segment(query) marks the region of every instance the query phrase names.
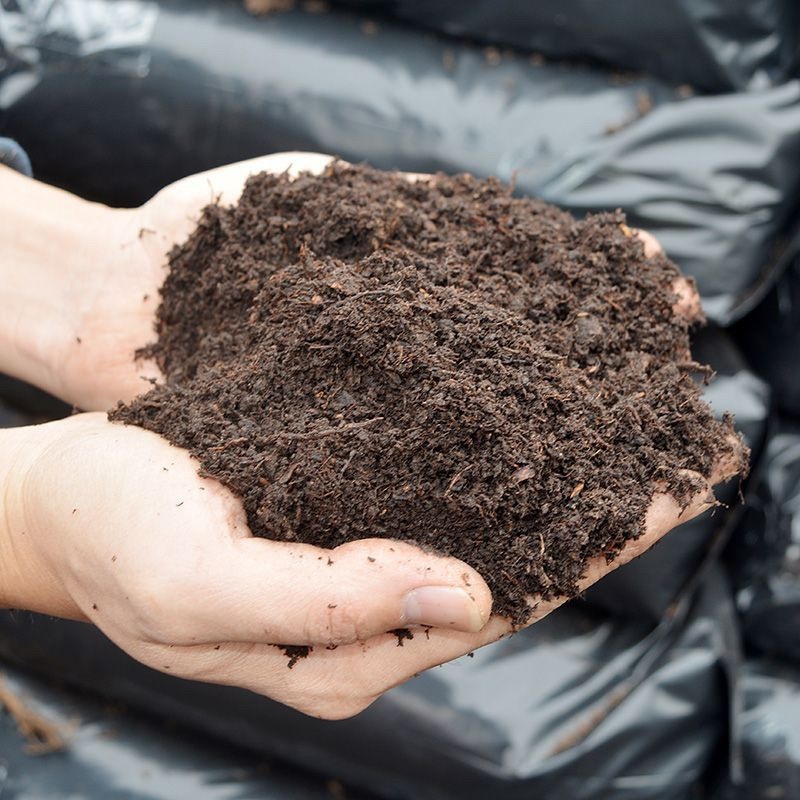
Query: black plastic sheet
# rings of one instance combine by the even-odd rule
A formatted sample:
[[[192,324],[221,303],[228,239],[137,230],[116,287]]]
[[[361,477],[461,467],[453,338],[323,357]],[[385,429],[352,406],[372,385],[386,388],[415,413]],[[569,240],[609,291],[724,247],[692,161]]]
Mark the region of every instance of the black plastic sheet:
[[[361,12],[392,17],[436,31],[493,44],[521,48],[555,58],[596,59],[612,66],[645,71],[669,81],[689,84],[712,93],[763,87],[782,83],[795,72],[800,41],[800,19],[796,0],[663,0],[643,6],[640,0],[604,0],[601,4],[592,0],[462,0],[456,4],[447,0],[334,0],[334,4],[356,9]]]
[[[533,65],[527,57],[503,56],[498,65],[488,63],[482,48],[424,37],[410,28],[384,23],[370,36],[352,15],[293,13],[252,18],[240,3],[211,0],[125,0],[63,0],[53,3],[18,2],[0,7],[0,130],[19,139],[29,150],[38,177],[104,201],[125,204],[141,202],[170,180],[216,165],[276,150],[315,149],[389,168],[472,172],[515,181],[520,192],[542,196],[579,214],[621,206],[635,224],[653,231],[684,270],[696,277],[709,316],[726,324],[750,308],[770,287],[774,268],[785,260],[800,193],[800,81],[744,93],[686,98],[665,83],[644,77],[622,80],[612,72],[560,64]]]
[[[800,349],[800,259],[795,259],[782,274],[775,285],[756,308],[735,326],[734,334],[737,341],[748,356],[758,373],[765,378],[773,389],[777,405],[784,411],[800,416],[800,370],[798,366],[798,353]]]
[[[762,462],[759,466],[758,484],[751,500],[746,518],[731,544],[729,558],[735,583],[737,606],[741,614],[745,639],[748,644],[759,651],[788,658],[800,666],[800,423],[782,420],[768,442]]]
[[[10,715],[0,713],[0,798],[9,800],[190,800],[332,800],[336,784],[275,764],[157,718],[145,718],[129,712],[119,704],[104,703],[83,694],[70,693],[12,667],[0,664],[0,681],[28,707],[62,730],[68,748],[51,754],[31,754]],[[346,797],[353,800],[364,797],[348,791]]]
[[[549,63],[430,36],[382,20],[374,30],[350,15],[294,13],[251,19],[237,0],[13,0],[0,6],[0,129],[26,144],[39,177],[108,203],[137,204],[175,177],[276,149],[317,149],[385,167],[495,174],[578,213],[620,206],[659,237],[683,268],[697,277],[708,315],[726,325],[766,299],[746,321],[753,336],[739,337],[757,369],[775,386],[784,407],[792,407],[794,340],[780,343],[781,331],[795,334],[797,317],[785,302],[800,213],[800,82],[785,79],[798,29],[779,22],[799,9],[791,0],[670,0],[618,19],[623,0],[597,6],[578,1],[491,4],[497,25],[478,15],[489,3],[447,4],[470,27],[447,31],[566,55],[661,71],[664,81],[592,67]],[[736,518],[719,513],[675,531],[655,549],[594,587],[586,604],[574,603],[521,634],[400,686],[354,720],[327,724],[241,691],[175,680],[136,664],[89,626],[21,614],[0,613],[0,656],[252,749],[257,757],[280,758],[390,798],[567,798],[579,800],[689,800],[728,743],[737,774],[737,740],[743,743],[747,771],[734,799],[797,796],[797,675],[746,667],[747,711],[741,728],[736,689],[738,642],[730,591],[715,556]],[[730,553],[749,647],[797,659],[800,572],[795,531],[800,431],[784,424],[771,440],[751,512]],[[166,781],[170,763],[200,776],[189,797],[236,797],[226,754],[191,740],[191,752],[129,722],[106,769],[94,712],[86,712],[93,746],[61,774],[52,766],[31,774],[0,728],[0,798],[76,796],[155,798],[119,772],[142,766],[143,751]],[[719,409],[731,408],[756,452],[764,433],[770,397],[723,334],[714,330],[700,337],[697,357],[713,362],[721,375],[708,394]],[[9,384],[0,425],[20,424],[27,416],[24,390]],[[701,89],[748,88],[746,93],[695,97],[668,84],[692,73]],[[270,796],[271,788],[242,767],[241,796]],[[435,1],[424,13],[445,15],[445,4]],[[657,22],[661,47],[646,32]],[[538,13],[543,25],[524,27]],[[398,0],[397,8],[424,4]]]
[[[134,663],[91,626],[23,614],[0,614],[0,656],[182,722],[250,748],[266,757],[277,757],[343,780],[384,797],[426,800],[536,797],[542,800],[690,800],[728,726],[730,683],[737,661],[736,628],[730,592],[719,569],[709,572],[694,603],[687,598],[682,612],[655,629],[643,622],[623,621],[571,604],[517,635],[423,675],[395,689],[354,719],[332,723],[309,718],[278,704],[238,690],[177,680]]]
[[[795,667],[768,660],[746,662],[740,674],[744,708],[741,719],[740,734],[744,769],[742,781],[736,784],[725,781],[713,795],[714,800],[793,800],[800,797],[800,685],[800,671]]]

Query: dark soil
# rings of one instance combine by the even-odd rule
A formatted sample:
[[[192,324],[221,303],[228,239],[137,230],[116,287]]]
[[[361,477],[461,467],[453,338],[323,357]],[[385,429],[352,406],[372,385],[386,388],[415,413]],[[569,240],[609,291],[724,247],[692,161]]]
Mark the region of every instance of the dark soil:
[[[615,556],[627,541],[639,536],[654,487],[667,486],[683,502],[697,488],[678,471],[686,468],[708,474],[715,459],[730,450],[731,420],[716,423],[694,379],[701,370],[689,357],[687,323],[673,312],[676,267],[663,257],[648,258],[618,212],[578,220],[540,201],[515,198],[501,183],[461,176],[416,183],[368,168],[335,165],[321,176],[254,176],[236,207],[209,206],[189,242],[173,250],[158,316],[158,340],[143,352],[156,358],[167,381],[110,416],[157,432],[198,457],[203,474],[217,479],[241,497],[254,535],[331,547],[372,535],[408,540],[464,560],[481,572],[493,592],[495,612],[521,622],[527,614],[526,596],[574,596],[588,558]]]

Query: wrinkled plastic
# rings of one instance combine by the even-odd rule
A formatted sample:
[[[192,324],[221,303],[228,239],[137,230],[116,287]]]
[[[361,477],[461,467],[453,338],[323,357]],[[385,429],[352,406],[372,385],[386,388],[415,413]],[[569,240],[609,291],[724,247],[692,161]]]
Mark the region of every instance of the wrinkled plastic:
[[[748,355],[755,370],[768,381],[773,389],[776,402],[782,410],[800,416],[800,370],[798,366],[798,353],[800,349],[800,259],[795,259],[761,303],[735,327],[735,337],[744,351]]]
[[[737,605],[742,616],[745,639],[750,646],[760,651],[788,658],[800,664],[800,423],[783,419],[768,442],[759,470],[758,482],[745,520],[731,546],[729,555],[736,588]]]
[[[9,715],[0,713],[0,797],[5,800],[188,800],[329,800],[333,797],[325,782],[298,771],[264,761],[251,753],[238,751],[223,743],[166,723],[162,718],[144,718],[126,711],[120,704],[107,705],[85,695],[57,689],[49,682],[27,675],[18,669],[0,664],[0,679],[26,706],[60,728],[68,745],[67,750],[38,756],[27,751],[27,744]],[[346,797],[359,800],[349,791]]]
[[[741,684],[744,706],[740,728],[743,762],[743,780],[736,784],[725,782],[713,796],[713,800],[793,800],[800,797],[800,669],[774,661],[762,660],[746,663],[741,673]]]
[[[384,23],[370,36],[352,15],[293,13],[254,18],[240,4],[203,0],[137,3],[143,17],[153,22],[116,35],[113,0],[92,0],[94,27],[86,47],[86,26],[80,25],[88,0],[60,0],[61,15],[47,15],[49,4],[31,3],[0,7],[0,32],[14,26],[29,36],[5,37],[1,54],[9,65],[0,76],[2,131],[18,138],[28,149],[39,177],[96,198],[121,204],[141,202],[170,180],[226,162],[278,150],[311,148],[393,169],[470,171],[515,181],[519,192],[538,195],[578,213],[621,206],[635,225],[652,230],[683,269],[696,277],[708,315],[725,324],[750,308],[770,288],[774,270],[784,264],[800,192],[800,81],[741,94],[683,98],[653,78],[620,79],[615,73],[560,64],[533,65],[527,58],[506,56],[494,67],[479,47],[423,37],[410,28]]]
[[[23,614],[0,614],[0,655],[140,707],[150,709],[258,751],[327,774],[384,797],[420,800],[535,798],[547,800],[689,800],[727,726],[730,684],[723,677],[734,675],[737,656],[735,623],[730,593],[720,570],[710,571],[694,604],[686,600],[682,611],[656,629],[642,622],[616,620],[572,603],[522,633],[423,675],[393,690],[356,718],[334,723],[312,719],[270,701],[239,690],[177,680],[134,663],[91,626]],[[424,636],[404,646],[424,646]]]
[[[555,0],[462,0],[456,4],[447,0],[334,0],[334,4],[352,8],[364,13],[388,16],[436,31],[497,45],[517,47],[555,58],[596,59],[610,66],[646,71],[665,80],[688,84],[715,93],[776,85],[788,79],[796,71],[800,37],[800,18],[795,0],[663,0],[643,6],[640,0]]]

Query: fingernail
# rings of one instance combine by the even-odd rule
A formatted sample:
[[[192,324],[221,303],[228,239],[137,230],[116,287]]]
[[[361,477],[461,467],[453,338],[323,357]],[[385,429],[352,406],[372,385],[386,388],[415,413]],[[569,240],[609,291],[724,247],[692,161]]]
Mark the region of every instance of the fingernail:
[[[483,627],[485,622],[475,601],[465,590],[456,587],[442,586],[428,586],[418,588],[408,593],[405,597],[403,619],[405,624],[415,624],[456,629],[467,632],[479,632]]]

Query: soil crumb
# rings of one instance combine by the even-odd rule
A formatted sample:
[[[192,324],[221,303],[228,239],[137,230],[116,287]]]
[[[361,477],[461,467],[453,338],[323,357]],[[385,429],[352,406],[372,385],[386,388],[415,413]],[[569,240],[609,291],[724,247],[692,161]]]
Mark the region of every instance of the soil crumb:
[[[306,645],[274,645],[281,650],[288,659],[287,667],[291,669],[296,665],[299,660],[307,658],[314,648]]]
[[[332,548],[352,540],[379,535],[408,541],[467,561],[485,577],[493,593],[495,612],[522,623],[530,611],[525,596],[575,596],[588,558],[611,558],[640,533],[654,488],[665,487],[684,503],[696,487],[680,473],[687,468],[708,475],[716,458],[731,454],[732,420],[715,421],[695,379],[706,371],[689,356],[688,322],[673,311],[677,267],[661,255],[648,258],[619,211],[580,219],[538,200],[517,198],[499,181],[439,175],[417,182],[362,166],[333,164],[320,176],[255,175],[235,207],[208,206],[189,241],[173,249],[157,318],[157,341],[137,355],[155,357],[167,381],[111,413],[111,419],[155,431],[199,458],[203,475],[218,479],[242,499],[253,535]],[[744,446],[732,456],[745,470]]]

